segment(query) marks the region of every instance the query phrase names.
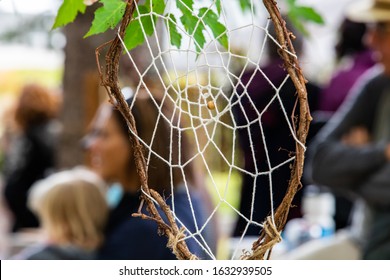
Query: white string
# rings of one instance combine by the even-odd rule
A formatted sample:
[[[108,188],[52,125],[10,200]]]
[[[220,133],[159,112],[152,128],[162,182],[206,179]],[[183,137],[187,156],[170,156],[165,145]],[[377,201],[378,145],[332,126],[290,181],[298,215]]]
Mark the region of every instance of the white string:
[[[205,29],[205,37],[208,41],[199,54],[194,50],[195,38],[187,33],[177,17],[176,28],[183,38],[182,49],[163,45],[164,40],[163,36],[169,36],[169,26],[161,33],[155,32],[153,36],[156,42],[156,51],[147,39],[145,44],[152,61],[145,69],[139,69],[132,54],[125,48],[126,54],[140,79],[135,91],[134,100],[139,99],[139,92],[144,89],[160,113],[156,122],[167,122],[170,126],[169,132],[173,140],[173,134],[177,132],[179,136],[178,151],[178,163],[174,162],[173,142],[169,146],[169,156],[167,160],[152,149],[154,141],[158,141],[156,124],[149,144],[138,138],[147,150],[147,165],[152,155],[157,157],[170,167],[172,199],[172,211],[177,221],[186,231],[187,236],[183,240],[193,238],[210,258],[217,259],[211,249],[211,244],[207,244],[204,233],[219,215],[222,207],[226,207],[246,221],[246,226],[238,244],[242,243],[250,224],[262,228],[263,224],[253,220],[254,199],[258,191],[256,182],[259,176],[268,176],[271,214],[274,223],[274,215],[272,174],[276,169],[290,164],[296,158],[292,157],[283,162],[272,165],[267,145],[268,140],[263,129],[262,117],[272,104],[278,103],[291,135],[284,136],[291,137],[301,146],[306,147],[298,140],[289,116],[293,112],[286,112],[280,92],[289,79],[288,74],[281,85],[274,85],[260,67],[265,52],[266,40],[272,40],[276,46],[281,47],[275,38],[270,35],[269,30],[270,20],[266,21],[264,26],[258,25],[259,19],[253,10],[259,11],[258,3],[252,1],[250,21],[239,26],[231,26],[225,7],[221,11],[220,19],[227,28],[226,32],[229,37],[249,29],[250,33],[248,45],[252,45],[257,33],[264,33],[264,38],[258,46],[259,53],[256,59],[250,58],[248,49],[244,54],[235,53],[234,43],[230,38],[228,50],[224,50],[208,28]],[[196,166],[201,165],[206,177],[210,179],[209,192],[215,194],[217,201],[209,216],[200,224],[194,207],[190,190],[190,183],[186,175],[185,168],[196,161]],[[231,190],[231,181],[234,174],[249,175],[254,178],[250,216],[246,217],[228,200]],[[194,222],[195,232],[190,232],[187,226],[179,220],[176,212],[174,191],[173,168],[180,168],[191,214]],[[257,108],[247,88],[258,73],[261,74],[276,92],[264,108]],[[237,134],[238,130],[247,130],[249,137],[249,143],[253,159],[254,171],[244,169],[238,158]],[[260,139],[253,139],[250,130],[250,125],[259,125],[268,170],[260,170],[256,159],[255,143]],[[145,81],[145,77],[153,70],[157,76],[157,82],[165,87],[162,102],[158,103]],[[186,161],[182,163],[181,140],[185,134],[193,136],[194,154]],[[216,157],[226,166],[226,181],[221,189],[215,177],[216,167],[211,164]],[[222,128],[228,132],[231,149],[227,155],[221,147],[217,139]],[[237,125],[232,109],[235,105],[240,109],[247,123]],[[171,118],[162,113],[162,106],[167,102],[174,106]],[[241,82],[245,69],[256,68],[246,85]],[[249,100],[250,109],[254,111],[258,118],[251,120],[247,113],[248,109],[242,103],[243,98]],[[231,68],[235,61],[244,61],[242,69],[239,73],[234,73]],[[168,0],[166,10],[174,14],[176,7]],[[170,18],[151,13],[162,21],[174,23]],[[224,78],[224,83],[213,82],[216,73]],[[206,9],[215,11],[216,0],[212,0]],[[223,90],[227,84],[234,88],[231,94]],[[199,93],[194,99],[190,89],[198,89]],[[208,109],[208,103],[211,99],[216,109]],[[231,257],[235,258],[238,253],[238,246]],[[244,91],[238,95],[237,87],[241,87]],[[199,18],[198,24],[204,24],[203,18]],[[155,31],[159,27],[152,20]],[[141,24],[143,35],[147,37],[146,33]],[[124,41],[117,33],[124,48]],[[179,0],[181,4],[189,8],[185,3]],[[289,55],[296,56],[285,50]],[[214,158],[210,157],[211,152]]]

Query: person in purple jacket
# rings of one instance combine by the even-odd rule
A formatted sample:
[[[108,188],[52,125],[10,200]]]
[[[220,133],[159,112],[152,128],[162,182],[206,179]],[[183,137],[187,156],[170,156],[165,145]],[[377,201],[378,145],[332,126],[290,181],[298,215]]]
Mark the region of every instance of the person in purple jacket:
[[[337,61],[339,65],[339,69],[335,72],[327,86],[325,86],[320,95],[319,110],[330,112],[335,112],[344,100],[356,82],[358,78],[375,64],[373,53],[369,48],[364,40],[366,31],[366,23],[355,22],[345,18],[340,27],[339,34],[339,39],[335,47]]]

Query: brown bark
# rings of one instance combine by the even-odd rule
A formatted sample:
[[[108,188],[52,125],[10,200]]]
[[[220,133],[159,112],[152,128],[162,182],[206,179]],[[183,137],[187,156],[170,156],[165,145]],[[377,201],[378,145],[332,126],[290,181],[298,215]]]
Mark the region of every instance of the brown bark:
[[[85,14],[79,14],[74,22],[65,27],[64,30],[67,42],[65,49],[65,61],[63,81],[63,108],[60,119],[63,125],[63,129],[59,145],[59,168],[67,168],[85,163],[85,157],[80,141],[85,134],[88,126],[102,98],[105,98],[104,94],[104,90],[100,85],[100,80],[96,63],[95,49],[99,46],[113,38],[116,31],[109,31],[102,34],[92,36],[84,39],[83,37],[90,28],[93,17],[94,7],[89,7]],[[121,57],[121,72],[119,73],[125,84],[134,86],[139,82],[139,78],[134,66],[127,57]],[[153,60],[146,45],[142,45],[131,52],[138,69],[143,72]],[[150,41],[152,49],[156,49],[156,43],[153,37]]]
[[[104,34],[83,39],[83,37],[90,27],[93,17],[93,9],[89,8],[83,16],[79,14],[75,22],[70,24],[64,28],[67,43],[65,47],[65,60],[63,82],[63,109],[60,118],[63,125],[63,130],[60,138],[59,147],[59,168],[65,168],[70,167],[84,163],[84,154],[80,142],[86,131],[86,128],[95,112],[99,102],[99,79],[94,52],[96,47],[113,35],[109,32]]]

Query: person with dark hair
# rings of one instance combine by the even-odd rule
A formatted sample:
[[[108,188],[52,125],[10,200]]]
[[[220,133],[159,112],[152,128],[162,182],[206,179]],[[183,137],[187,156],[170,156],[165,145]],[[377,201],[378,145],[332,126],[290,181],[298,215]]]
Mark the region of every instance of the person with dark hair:
[[[91,133],[86,137],[86,145],[91,155],[92,167],[99,175],[109,183],[119,182],[124,191],[121,199],[115,208],[111,211],[106,232],[106,239],[99,253],[99,258],[104,259],[175,259],[174,255],[167,247],[167,239],[163,236],[159,236],[156,222],[130,216],[138,211],[140,204],[140,180],[137,173],[133,151],[129,137],[135,137],[129,130],[126,122],[120,113],[111,105],[105,104],[100,109],[96,116]],[[199,194],[199,190],[195,188],[193,165],[190,160],[190,151],[185,134],[180,131],[178,122],[172,121],[177,127],[172,126],[167,120],[175,119],[174,112],[168,108],[168,104],[163,104],[161,111],[151,98],[143,98],[139,96],[135,100],[131,98],[127,100],[129,106],[134,116],[139,137],[144,148],[145,156],[148,160],[148,186],[159,193],[174,210],[179,226],[183,225],[190,233],[196,233],[205,224],[204,205]],[[205,245],[200,235],[208,242],[207,231],[203,230],[199,235],[195,235],[186,240],[190,251],[201,258],[208,257],[198,243]],[[145,204],[141,210],[144,214],[148,214]],[[185,163],[188,163],[182,168],[174,167]],[[191,197],[191,206],[188,198]]]
[[[340,27],[338,37],[338,41],[335,47],[336,57],[339,68],[334,74],[327,86],[326,85],[320,95],[319,110],[329,112],[335,112],[351,90],[357,79],[376,63],[372,52],[365,42],[366,24],[361,22],[355,22],[345,18]]]
[[[21,94],[17,102],[15,112],[15,120],[20,133],[11,144],[5,160],[4,173],[5,180],[4,195],[6,202],[12,213],[14,218],[13,231],[17,231],[24,228],[38,227],[38,221],[36,217],[27,207],[27,194],[32,184],[48,175],[55,167],[55,133],[52,127],[52,121],[56,116],[59,104],[55,96],[44,87],[37,84],[30,84],[23,87]]]

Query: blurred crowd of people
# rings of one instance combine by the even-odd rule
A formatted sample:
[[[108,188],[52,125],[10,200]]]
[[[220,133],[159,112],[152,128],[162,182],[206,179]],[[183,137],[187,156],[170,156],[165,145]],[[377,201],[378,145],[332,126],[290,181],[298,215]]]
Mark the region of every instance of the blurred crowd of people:
[[[7,229],[1,235],[35,230],[40,241],[22,250],[4,253],[7,241],[0,237],[0,257],[20,259],[176,259],[167,245],[166,238],[157,234],[160,230],[154,220],[134,218],[131,213],[148,214],[146,204],[139,203],[143,192],[131,141],[135,136],[114,104],[104,102],[98,110],[87,134],[80,141],[90,157],[89,168],[81,167],[63,171],[57,170],[56,145],[61,129],[57,117],[61,108],[60,97],[39,84],[28,84],[22,88],[16,103],[3,118],[4,132],[1,139],[2,161],[1,210],[9,219],[9,225],[3,221],[0,226]],[[303,189],[294,200],[288,221],[305,218],[302,212],[302,195],[310,184],[320,193],[332,193],[336,198],[334,218],[336,234],[329,236],[326,245],[313,245],[301,253],[288,252],[290,258],[311,258],[390,259],[390,102],[390,0],[373,0],[368,7],[350,8],[340,26],[338,42],[335,47],[337,70],[326,85],[307,84],[309,104],[314,118],[308,141],[308,156],[303,182]],[[251,174],[277,166],[289,160],[296,144],[292,137],[285,137],[292,133],[282,109],[292,113],[296,105],[296,91],[291,80],[286,80],[286,72],[274,41],[268,39],[268,64],[261,67],[262,71],[247,69],[238,75],[240,79],[235,97],[243,106],[232,108],[236,125],[252,124],[238,135],[244,157],[244,168],[249,172],[243,175],[239,212],[248,218],[238,217],[232,236],[258,236],[261,230],[259,226],[283,199],[290,176],[290,166],[285,164],[266,175],[255,177]],[[182,133],[176,111],[163,100],[153,100],[141,91],[136,99],[129,95],[126,101],[134,117],[138,134],[145,151],[154,150],[148,156],[148,185],[159,193],[174,210],[178,223],[185,226],[189,250],[204,260],[216,255],[218,239],[218,223],[208,220],[214,209],[201,172],[194,163],[192,148],[186,134]],[[337,255],[338,250],[348,245],[351,253]],[[275,87],[279,89],[280,102],[271,102],[275,94]],[[265,108],[261,127],[254,121]],[[298,55],[302,52],[300,40],[295,40],[295,47]],[[271,25],[269,34],[276,36]],[[158,208],[159,213],[165,219],[163,211]],[[339,232],[344,234],[341,240]]]

